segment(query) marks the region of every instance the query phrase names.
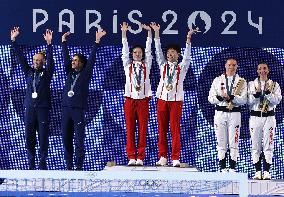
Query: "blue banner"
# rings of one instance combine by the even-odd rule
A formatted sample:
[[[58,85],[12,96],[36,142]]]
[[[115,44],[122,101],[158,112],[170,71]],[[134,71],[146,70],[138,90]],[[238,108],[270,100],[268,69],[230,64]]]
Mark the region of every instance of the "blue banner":
[[[283,3],[279,0],[267,1],[263,0],[255,1],[227,1],[223,0],[215,1],[206,0],[192,1],[183,0],[175,1],[166,0],[164,1],[151,1],[147,0],[139,1],[134,1],[126,0],[122,1],[108,0],[100,1],[82,0],[80,1],[68,0],[55,1],[57,0],[39,1],[32,0],[26,1],[15,0],[15,1],[2,0],[0,17],[1,19],[1,44],[9,44],[9,30],[14,26],[20,26],[21,30],[21,42],[28,44],[43,44],[44,42],[42,35],[45,29],[50,27],[54,32],[54,43],[60,43],[63,32],[70,31],[75,34],[70,41],[76,45],[91,45],[95,39],[95,30],[102,28],[108,32],[107,39],[104,39],[104,44],[111,45],[121,43],[121,35],[120,24],[124,21],[128,22],[131,27],[129,34],[129,39],[139,43],[143,43],[147,34],[138,26],[142,23],[158,22],[161,26],[161,32],[162,42],[176,42],[180,44],[184,43],[188,28],[195,26],[199,27],[203,31],[194,37],[194,46],[239,46],[262,47],[284,47],[284,40],[282,37],[284,33],[284,12],[282,11]]]

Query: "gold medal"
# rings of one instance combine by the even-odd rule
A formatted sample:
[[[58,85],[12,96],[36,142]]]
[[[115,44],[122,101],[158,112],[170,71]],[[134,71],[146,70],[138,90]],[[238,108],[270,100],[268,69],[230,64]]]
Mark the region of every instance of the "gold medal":
[[[137,86],[136,85],[135,90],[139,92],[140,90],[141,92],[141,86]]]
[[[173,85],[172,84],[168,84],[167,86],[166,84],[166,88],[169,92],[170,91],[173,89]]]

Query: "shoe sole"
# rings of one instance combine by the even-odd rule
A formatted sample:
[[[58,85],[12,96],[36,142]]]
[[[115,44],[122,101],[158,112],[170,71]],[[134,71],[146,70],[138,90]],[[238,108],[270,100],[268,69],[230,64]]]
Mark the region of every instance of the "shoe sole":
[[[156,166],[164,167],[169,166],[167,164],[163,165],[159,164],[156,164]]]

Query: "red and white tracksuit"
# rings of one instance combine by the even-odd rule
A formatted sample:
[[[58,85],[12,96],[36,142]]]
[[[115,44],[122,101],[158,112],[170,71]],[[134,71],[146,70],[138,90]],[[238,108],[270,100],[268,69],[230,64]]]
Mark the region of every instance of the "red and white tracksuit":
[[[155,43],[157,62],[159,66],[161,78],[157,89],[156,96],[158,98],[157,107],[157,115],[158,125],[159,139],[158,143],[159,155],[159,159],[161,156],[167,158],[168,151],[167,140],[168,125],[170,121],[170,128],[172,139],[172,151],[171,160],[179,160],[180,154],[181,145],[180,140],[180,124],[182,113],[182,106],[184,97],[183,82],[190,64],[191,54],[191,44],[186,44],[186,48],[184,53],[182,62],[176,65],[166,60],[163,54],[161,47],[160,39],[154,39]],[[167,87],[171,84],[171,89]]]
[[[248,103],[251,114],[249,122],[250,132],[252,144],[252,154],[253,164],[256,164],[259,160],[262,149],[264,154],[266,162],[272,164],[273,151],[274,147],[274,141],[273,139],[275,135],[276,122],[275,115],[275,109],[282,99],[281,90],[279,85],[276,81],[273,91],[269,94],[264,94],[266,84],[269,86],[274,81],[270,80],[266,81],[261,81],[257,78],[253,81],[249,82],[248,89]],[[265,99],[269,100],[268,109],[266,113],[261,113],[260,104],[260,98],[255,97],[257,87],[259,86],[259,83],[261,83],[261,91]]]
[[[145,156],[146,140],[149,112],[149,101],[152,95],[151,86],[149,77],[152,61],[151,47],[152,39],[148,37],[146,42],[145,55],[145,59],[141,62],[135,61],[131,61],[129,57],[130,53],[128,43],[126,38],[122,38],[122,42],[123,46],[122,51],[122,58],[125,74],[126,76],[125,93],[124,95],[125,99],[124,109],[125,113],[126,125],[127,137],[126,152],[129,160],[132,159],[139,159],[144,160]],[[135,140],[135,136],[136,121],[138,122],[139,134],[138,147],[136,150]]]
[[[216,106],[214,120],[214,124],[215,134],[217,139],[217,143],[218,159],[223,160],[229,147],[230,152],[230,157],[233,161],[237,161],[239,154],[239,146],[238,148],[240,132],[241,124],[241,119],[240,106],[246,104],[247,100],[247,83],[245,82],[241,90],[239,95],[235,95],[234,99],[232,101],[235,105],[232,111],[227,111],[226,107],[228,104],[228,102],[224,100],[221,101],[217,99],[217,96],[221,96],[223,91],[228,93],[226,85],[226,78],[224,74],[220,76],[215,78],[212,84],[209,92],[208,101],[212,104]],[[232,79],[228,81],[228,85],[230,89],[232,83],[233,83],[231,93],[233,95],[237,84],[240,78],[236,73],[234,84]]]

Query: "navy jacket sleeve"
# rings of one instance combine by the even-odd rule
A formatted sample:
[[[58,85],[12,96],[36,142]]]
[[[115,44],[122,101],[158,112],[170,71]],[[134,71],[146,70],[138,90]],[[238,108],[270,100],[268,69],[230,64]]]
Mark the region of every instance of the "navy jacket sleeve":
[[[85,75],[87,79],[90,80],[92,76],[93,68],[95,63],[96,57],[97,48],[99,47],[99,44],[95,43],[95,44],[92,49],[91,54],[89,56],[86,66],[83,71],[84,73],[84,77]]]
[[[50,44],[48,45],[47,46],[47,62],[46,66],[47,65],[46,69],[48,74],[49,74],[50,78],[53,74],[54,72],[54,67],[55,67],[54,63],[53,54],[53,49],[51,44]]]
[[[67,75],[68,75],[68,74],[71,70],[72,66],[71,65],[71,61],[68,48],[67,46],[67,42],[65,41],[63,42],[62,43],[62,49],[64,64],[65,71]]]
[[[20,49],[18,45],[14,40],[12,43],[12,46],[14,50],[19,62],[20,62],[21,66],[22,69],[26,77],[27,77],[28,73],[31,68],[28,63],[26,58],[25,57],[23,53]]]

